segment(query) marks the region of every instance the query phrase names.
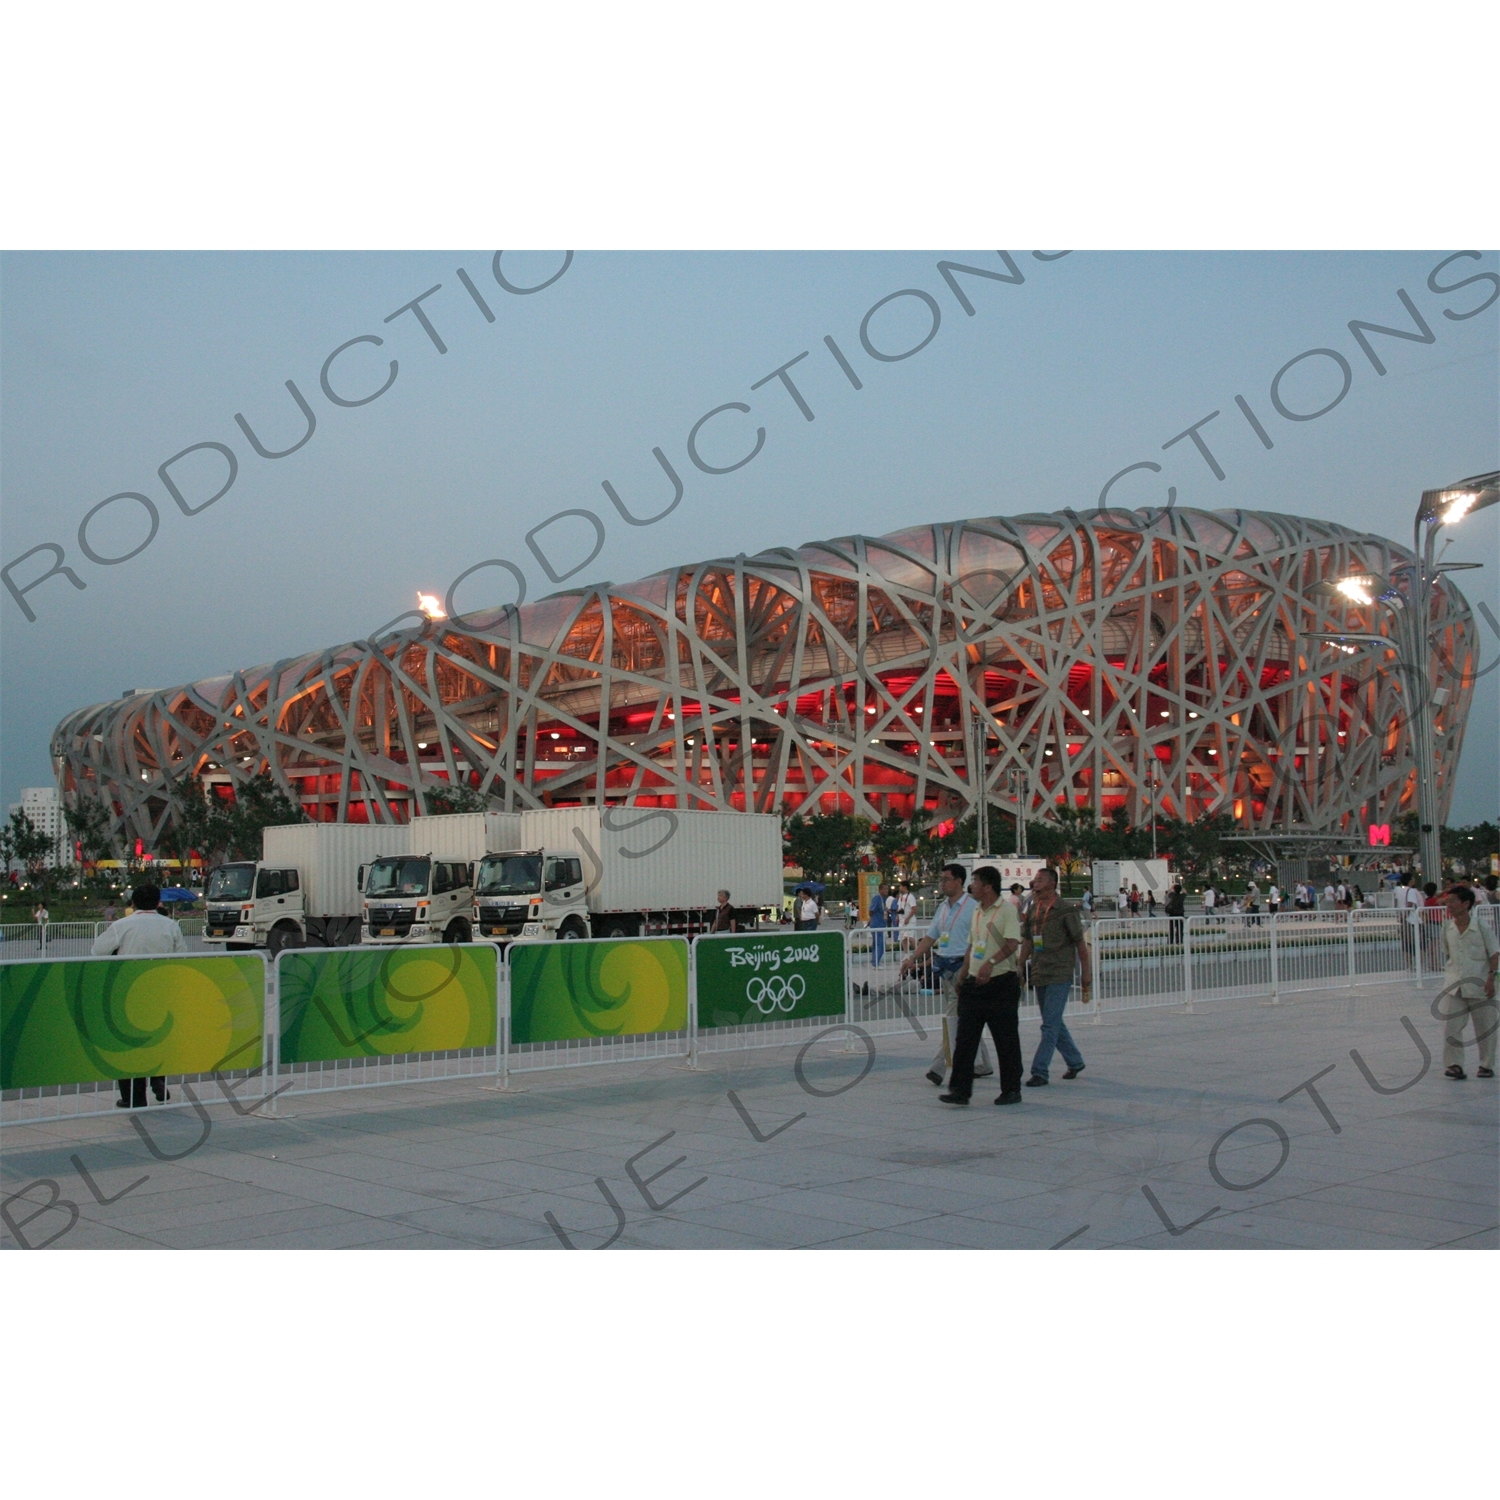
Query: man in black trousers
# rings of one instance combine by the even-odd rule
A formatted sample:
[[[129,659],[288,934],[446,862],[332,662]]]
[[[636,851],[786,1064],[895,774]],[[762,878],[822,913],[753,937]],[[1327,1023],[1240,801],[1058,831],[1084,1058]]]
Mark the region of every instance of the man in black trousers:
[[[984,865],[975,869],[969,888],[979,907],[972,920],[968,952],[958,978],[958,1036],[954,1045],[950,1092],[939,1097],[943,1103],[968,1106],[973,1085],[975,1057],[986,1025],[994,1038],[1002,1091],[994,1102],[998,1105],[1021,1104],[1022,1057],[1018,1028],[1020,992],[1017,957],[1021,944],[1020,918],[1012,903],[1000,900],[1001,878],[998,870]]]

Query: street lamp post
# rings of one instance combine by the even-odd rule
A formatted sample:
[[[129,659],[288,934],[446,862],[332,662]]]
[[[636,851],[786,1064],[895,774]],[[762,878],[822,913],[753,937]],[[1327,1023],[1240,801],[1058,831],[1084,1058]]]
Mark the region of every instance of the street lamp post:
[[[1027,854],[1026,815],[1029,809],[1029,772],[1013,767],[1008,774],[1008,785],[1012,798],[1016,801],[1017,811],[1016,825],[1017,829],[1017,858],[1024,858]]]
[[[1150,815],[1152,850],[1151,860],[1155,861],[1157,856],[1156,797],[1159,781],[1159,769],[1154,756],[1147,770],[1146,780],[1150,801]]]
[[[971,780],[974,792],[976,820],[976,852],[980,857],[988,858],[990,854],[986,782],[987,778],[985,756],[986,725],[982,715],[975,713],[972,726]]]
[[[1475,564],[1439,564],[1434,557],[1438,530],[1500,501],[1500,470],[1424,492],[1414,521],[1414,562],[1392,570],[1409,578],[1406,584],[1369,574],[1339,580],[1332,586],[1348,601],[1368,608],[1381,603],[1391,611],[1395,636],[1335,631],[1321,637],[1339,643],[1356,642],[1397,646],[1397,664],[1409,708],[1416,775],[1420,859],[1425,880],[1441,880],[1440,820],[1436,791],[1433,712],[1437,695],[1430,691],[1429,656],[1433,588],[1438,575],[1481,565]]]

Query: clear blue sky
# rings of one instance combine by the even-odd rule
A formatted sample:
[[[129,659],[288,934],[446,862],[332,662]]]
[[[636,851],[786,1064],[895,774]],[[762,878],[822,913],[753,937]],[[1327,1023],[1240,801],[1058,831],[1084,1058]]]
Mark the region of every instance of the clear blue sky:
[[[35,625],[0,591],[0,799],[49,780],[48,733],[66,712],[137,686],[167,686],[366,635],[483,558],[508,557],[527,572],[532,599],[552,591],[523,536],[559,509],[589,509],[605,525],[604,549],[572,582],[625,581],[671,563],[941,519],[1094,505],[1108,476],[1141,459],[1164,465],[1119,483],[1114,503],[1159,504],[1171,483],[1183,505],[1264,509],[1325,518],[1408,542],[1419,491],[1497,465],[1499,305],[1458,321],[1494,290],[1486,281],[1440,296],[1427,277],[1452,250],[1394,253],[1077,253],[1049,263],[1015,250],[1024,285],[960,278],[977,312],[968,317],[936,268],[944,257],[1003,270],[996,253],[579,253],[552,287],[517,297],[495,283],[489,253],[7,254],[0,270],[0,564],[45,541],[63,545],[86,590],[55,577],[30,594]],[[123,490],[149,495],[161,515],[156,539],[132,561],[102,567],[80,556],[77,529],[91,506]],[[1497,816],[1500,670],[1479,685],[1451,818],[1459,823]],[[1339,350],[1353,371],[1348,395],[1325,417],[1295,424],[1275,415],[1268,388],[1284,363],[1314,347]],[[860,320],[883,296],[907,288],[926,291],[942,311],[937,335],[912,358],[882,364],[861,349]],[[183,448],[210,440],[235,450],[239,477],[223,499],[190,518],[174,504],[156,469]],[[1460,582],[1500,616],[1500,507],[1465,524],[1448,556],[1487,564]],[[1430,345],[1371,336],[1388,373],[1379,377],[1346,326],[1351,318],[1410,328],[1397,289],[1405,289],[1436,336]],[[122,500],[92,521],[87,537],[101,556],[126,552],[146,536],[145,511]],[[1338,368],[1321,355],[1291,371],[1280,391],[1290,409],[1312,411],[1338,393]],[[869,325],[876,347],[907,348],[929,328],[927,306],[912,296],[889,304]],[[625,526],[600,488],[609,479],[637,514],[652,514],[669,496],[656,445],[686,482],[682,505],[657,526]],[[396,382],[371,404],[341,409],[320,390],[319,369],[336,346],[365,333],[387,342],[350,348],[329,378],[346,396],[373,391],[397,359]],[[306,427],[283,384],[290,378],[315,410],[317,431],[300,451],[276,461],[256,457],[233,417],[241,411],[268,448],[287,447]],[[708,476],[688,460],[688,430],[714,406],[748,403],[705,427],[699,451],[708,464],[729,465],[766,429],[762,451],[735,473]],[[190,504],[219,488],[223,461],[199,452],[173,471]],[[559,571],[586,555],[594,531],[576,519],[550,529],[545,545]],[[506,574],[494,569],[466,583],[457,602],[468,608],[514,596]],[[518,285],[546,279],[562,255],[506,255],[501,268]],[[1217,408],[1203,434],[1227,476],[1219,481],[1189,441],[1161,445]],[[808,423],[779,381],[751,386],[805,350],[791,374],[817,418]],[[412,314],[383,318],[439,282],[424,307],[449,352],[441,355]],[[1441,272],[1443,285],[1500,267],[1489,252]],[[1276,442],[1267,452],[1233,405],[1242,392]],[[832,334],[864,382],[855,392],[822,342]],[[495,316],[488,323],[455,274],[463,266]],[[44,569],[37,557],[14,574],[22,584]],[[1485,662],[1500,650],[1486,627]]]

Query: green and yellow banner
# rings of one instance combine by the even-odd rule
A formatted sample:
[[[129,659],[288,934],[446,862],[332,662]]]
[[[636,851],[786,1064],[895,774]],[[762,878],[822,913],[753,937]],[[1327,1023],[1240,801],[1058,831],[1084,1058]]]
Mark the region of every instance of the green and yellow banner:
[[[49,961],[0,965],[0,1088],[9,1089],[103,1082],[124,1078],[254,1069],[264,1062],[265,968],[259,956],[239,955]]]
[[[628,940],[564,941],[513,944],[509,950],[512,1041],[517,1044],[631,1036],[686,1030],[688,1023],[688,946],[681,937]]]
[[[696,946],[698,1023],[704,1029],[844,1014],[846,1002],[845,947],[843,935],[837,931],[788,933],[754,933],[700,938]]]
[[[289,951],[280,960],[280,1062],[290,1064],[495,1046],[497,1031],[497,954],[493,946],[432,945]]]

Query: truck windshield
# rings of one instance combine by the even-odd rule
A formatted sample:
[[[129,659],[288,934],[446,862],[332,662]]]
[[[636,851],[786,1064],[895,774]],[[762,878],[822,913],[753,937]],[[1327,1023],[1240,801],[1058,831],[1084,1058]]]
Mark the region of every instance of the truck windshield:
[[[509,854],[487,857],[480,863],[476,883],[476,894],[482,896],[517,896],[539,893],[541,889],[542,859],[541,854]]]
[[[238,901],[250,899],[256,866],[248,863],[220,866],[211,872],[207,886],[206,899],[210,901]]]
[[[429,887],[430,860],[426,858],[383,858],[372,862],[367,875],[364,893],[368,896],[427,896]]]

